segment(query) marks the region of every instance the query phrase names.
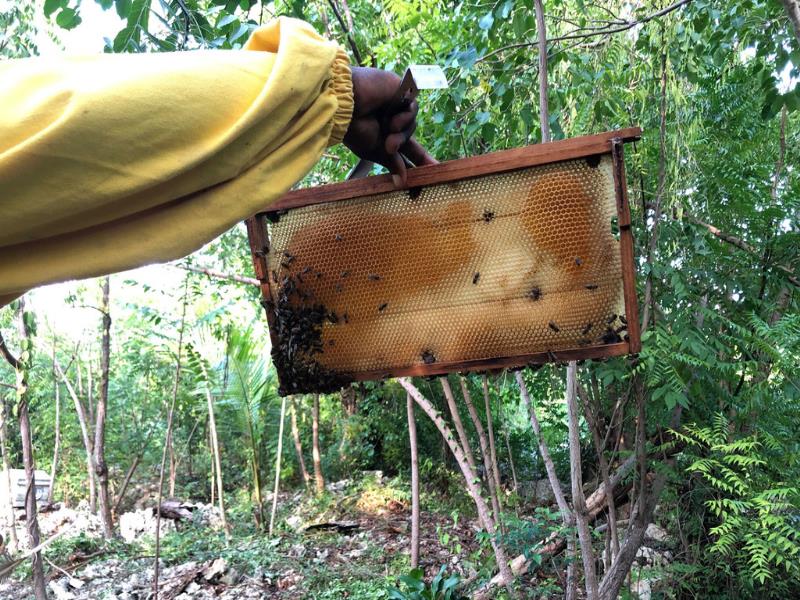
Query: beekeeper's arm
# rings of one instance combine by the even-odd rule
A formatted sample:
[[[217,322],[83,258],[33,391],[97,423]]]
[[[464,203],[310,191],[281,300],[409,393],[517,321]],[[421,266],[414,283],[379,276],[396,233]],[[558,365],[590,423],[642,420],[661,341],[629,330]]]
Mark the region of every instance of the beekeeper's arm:
[[[404,169],[398,149],[418,164],[432,161],[412,139],[416,106],[386,107],[400,80],[395,75],[371,69],[351,71],[346,55],[336,44],[322,39],[307,23],[283,17],[256,31],[243,50],[21,59],[0,63],[0,306],[29,289],[45,283],[95,276],[186,256],[243,219],[270,205],[312,168],[326,147],[343,141],[360,156],[382,163],[400,175]]]

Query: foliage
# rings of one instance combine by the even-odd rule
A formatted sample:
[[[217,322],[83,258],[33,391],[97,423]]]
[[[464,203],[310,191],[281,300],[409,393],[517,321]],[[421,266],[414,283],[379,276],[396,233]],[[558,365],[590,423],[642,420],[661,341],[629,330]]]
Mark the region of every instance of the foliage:
[[[690,425],[676,435],[691,446],[695,459],[686,469],[702,481],[706,505],[717,522],[709,531],[711,552],[735,561],[741,568],[738,574],[742,590],[750,590],[762,597],[780,597],[788,591],[788,581],[797,577],[800,567],[800,488],[781,480],[782,473],[778,466],[786,463],[787,457],[780,456],[783,445],[769,433],[732,436],[730,421],[719,413],[711,426],[701,427]],[[789,462],[798,460],[796,455]]]
[[[462,597],[456,591],[459,580],[458,575],[451,575],[446,577],[446,567],[442,566],[436,576],[431,581],[429,585],[425,583],[422,569],[413,569],[406,575],[400,577],[398,581],[406,587],[405,592],[398,588],[392,588],[389,592],[389,598],[393,600],[458,600]]]

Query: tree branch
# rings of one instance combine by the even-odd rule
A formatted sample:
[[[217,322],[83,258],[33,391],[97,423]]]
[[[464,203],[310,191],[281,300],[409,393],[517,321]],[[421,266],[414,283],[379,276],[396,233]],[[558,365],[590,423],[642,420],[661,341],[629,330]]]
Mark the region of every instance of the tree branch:
[[[336,18],[344,32],[357,64],[363,66],[363,60],[350,30],[341,15],[334,1],[335,0],[328,0],[328,3],[333,11]]]
[[[799,45],[800,43],[800,5],[797,0],[782,0],[789,19],[791,22]]]
[[[259,286],[260,284],[257,279],[235,274],[230,274],[209,268],[196,267],[183,263],[171,263],[170,266],[187,271],[204,274],[211,278],[239,283],[247,285]]]
[[[619,33],[632,29],[636,26],[666,15],[690,3],[693,0],[680,0],[660,10],[635,21],[629,21],[617,27],[594,30],[587,33],[572,33],[562,36],[551,38],[547,40],[548,43],[588,38]],[[538,40],[534,42],[525,42],[508,45],[493,51],[476,60],[475,65],[505,51],[529,47],[538,45]]]
[[[752,254],[758,254],[758,250],[753,246],[741,239],[731,234],[727,233],[687,212],[683,212],[683,216],[692,223],[704,228],[717,238],[746,252]],[[780,264],[774,264],[773,266],[787,275],[788,280],[793,286],[800,287],[800,279],[789,266]]]
[[[17,371],[20,367],[19,360],[15,357],[13,355],[7,347],[4,339],[1,332],[0,335],[0,352],[9,364]]]

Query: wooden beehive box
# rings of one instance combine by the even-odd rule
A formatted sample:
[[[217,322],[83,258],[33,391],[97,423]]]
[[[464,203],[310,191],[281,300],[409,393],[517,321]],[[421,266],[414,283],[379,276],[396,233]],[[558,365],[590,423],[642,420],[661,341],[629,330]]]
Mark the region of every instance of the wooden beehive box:
[[[284,394],[332,391],[353,380],[491,369],[533,363],[614,356],[639,351],[640,345],[634,275],[633,247],[624,171],[623,143],[638,138],[641,130],[635,128],[488,154],[409,170],[407,189],[395,189],[388,174],[291,192],[266,211],[248,220],[248,234],[269,324],[273,357]]]

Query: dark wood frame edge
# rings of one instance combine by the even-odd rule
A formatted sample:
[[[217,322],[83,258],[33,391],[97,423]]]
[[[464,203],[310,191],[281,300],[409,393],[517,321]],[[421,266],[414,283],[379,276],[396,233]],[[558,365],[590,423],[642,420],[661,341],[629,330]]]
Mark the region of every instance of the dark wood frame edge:
[[[412,365],[412,366],[388,370],[365,371],[354,373],[352,377],[354,381],[371,380],[376,380],[394,377],[425,377],[441,375],[454,372],[480,372],[506,368],[523,367],[534,364],[543,364],[551,362],[565,362],[573,360],[580,360],[615,357],[630,353],[629,342],[620,342],[612,344],[534,353],[532,354],[497,358]]]
[[[631,353],[637,353],[641,351],[641,340],[638,307],[635,278],[634,242],[631,221],[630,207],[628,199],[624,159],[624,140],[615,137],[612,141],[611,149],[614,184],[620,236],[620,248],[621,266],[623,281],[623,293],[628,335]]]
[[[641,129],[636,127],[507,150],[408,169],[407,185],[405,189],[440,184],[475,177],[575,159],[611,152],[612,141],[617,139],[624,143],[640,139]],[[387,174],[368,177],[315,187],[290,191],[259,214],[264,214],[329,202],[397,191],[391,176]]]

